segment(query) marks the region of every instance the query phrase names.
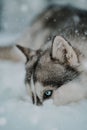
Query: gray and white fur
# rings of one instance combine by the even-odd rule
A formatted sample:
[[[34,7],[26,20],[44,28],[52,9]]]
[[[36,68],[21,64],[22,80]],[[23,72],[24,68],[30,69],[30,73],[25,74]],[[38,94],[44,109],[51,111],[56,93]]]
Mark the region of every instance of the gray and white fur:
[[[87,30],[87,12],[76,9],[64,7],[58,8],[60,7],[51,7],[41,14],[38,18],[33,24],[31,28],[31,35],[33,46],[38,44],[43,46],[39,46],[36,50],[25,47],[18,45],[17,46],[24,54],[25,55],[27,60],[25,66],[26,71],[25,82],[28,93],[32,100],[33,104],[39,105],[43,104],[44,100],[52,99],[54,104],[57,105],[61,105],[73,102],[76,102],[87,97],[87,36],[85,35]]]

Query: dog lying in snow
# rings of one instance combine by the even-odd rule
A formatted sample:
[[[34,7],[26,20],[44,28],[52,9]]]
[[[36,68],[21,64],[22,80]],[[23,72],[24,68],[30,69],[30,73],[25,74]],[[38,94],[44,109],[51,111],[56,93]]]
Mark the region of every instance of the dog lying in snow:
[[[42,46],[36,49],[37,50],[17,45],[17,46],[23,53],[26,57],[27,61],[25,65],[26,71],[25,82],[27,90],[28,93],[32,100],[33,104],[39,105],[43,104],[44,101],[49,99],[53,99],[53,103],[56,105],[61,105],[73,102],[75,102],[87,97],[87,12],[83,10],[81,10],[71,7],[66,6],[60,7],[56,6],[52,6],[44,11],[45,12],[41,13],[33,23],[31,29],[30,34],[32,46],[37,46],[38,44]]]

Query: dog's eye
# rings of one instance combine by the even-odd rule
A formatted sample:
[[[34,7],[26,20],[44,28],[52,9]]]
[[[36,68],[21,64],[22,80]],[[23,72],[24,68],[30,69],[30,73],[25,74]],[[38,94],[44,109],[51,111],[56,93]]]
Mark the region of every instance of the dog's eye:
[[[44,92],[43,98],[46,99],[52,96],[53,91],[52,90],[48,90]]]

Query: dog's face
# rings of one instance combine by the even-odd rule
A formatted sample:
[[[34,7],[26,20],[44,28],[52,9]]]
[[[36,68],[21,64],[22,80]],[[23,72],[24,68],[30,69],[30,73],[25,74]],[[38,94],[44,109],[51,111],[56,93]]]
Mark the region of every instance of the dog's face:
[[[48,99],[52,99],[55,100],[55,94],[58,89],[64,85],[74,80],[79,74],[78,70],[77,72],[78,63],[79,65],[78,57],[75,51],[71,45],[63,38],[60,36],[56,36],[51,44],[41,49],[35,51],[27,48],[22,47],[18,45],[17,47],[24,53],[27,59],[26,68],[26,72],[25,83],[27,87],[28,91],[33,103],[38,105],[43,104],[44,101]]]

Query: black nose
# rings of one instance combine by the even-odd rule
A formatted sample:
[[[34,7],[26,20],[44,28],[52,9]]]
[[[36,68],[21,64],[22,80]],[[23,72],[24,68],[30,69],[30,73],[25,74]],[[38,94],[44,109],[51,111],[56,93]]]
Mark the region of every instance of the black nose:
[[[39,98],[40,97],[36,96],[36,104],[37,106],[41,106],[42,104],[42,103]],[[35,101],[33,93],[32,94],[32,103],[35,104]]]

